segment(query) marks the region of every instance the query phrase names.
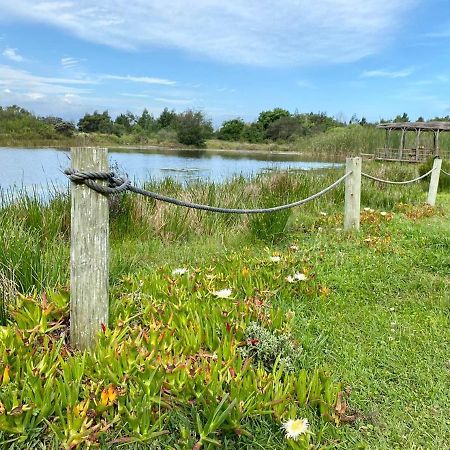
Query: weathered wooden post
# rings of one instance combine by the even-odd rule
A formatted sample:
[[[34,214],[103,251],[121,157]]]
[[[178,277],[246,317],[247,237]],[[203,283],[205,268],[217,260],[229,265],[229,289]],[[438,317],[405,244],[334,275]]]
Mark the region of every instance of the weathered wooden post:
[[[435,206],[438,189],[440,175],[442,162],[442,159],[436,157],[433,162],[433,170],[431,173],[428,195],[427,199],[427,203],[432,206]]]
[[[360,207],[361,185],[361,157],[350,157],[346,159],[346,173],[352,172],[350,176],[345,179],[345,200],[344,223],[344,230],[351,230],[349,229],[359,230],[360,222]]]
[[[95,344],[96,337],[101,329],[102,324],[108,325],[109,300],[108,296],[109,244],[109,209],[107,196],[97,193],[82,183],[78,184],[72,183],[71,208],[71,243],[70,262],[71,266],[70,281],[70,335],[72,347],[82,350],[92,348]],[[71,157],[72,169],[79,170],[109,172],[107,148],[80,147],[71,149]]]

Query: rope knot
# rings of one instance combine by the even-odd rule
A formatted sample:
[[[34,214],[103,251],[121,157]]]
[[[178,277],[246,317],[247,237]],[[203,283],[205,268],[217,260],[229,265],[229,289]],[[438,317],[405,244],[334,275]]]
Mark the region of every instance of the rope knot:
[[[102,172],[80,171],[70,168],[66,169],[64,173],[73,183],[80,184],[84,184],[99,193],[104,195],[108,195],[121,193],[129,189],[130,183],[129,179],[125,176],[119,177],[113,172]],[[95,181],[100,181],[98,180],[108,181],[108,186],[101,185]]]

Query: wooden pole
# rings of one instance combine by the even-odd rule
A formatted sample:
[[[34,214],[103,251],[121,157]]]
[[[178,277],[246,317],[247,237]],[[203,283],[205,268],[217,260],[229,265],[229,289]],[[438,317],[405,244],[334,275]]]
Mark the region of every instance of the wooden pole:
[[[361,185],[361,157],[351,157],[346,159],[346,173],[353,172],[345,181],[345,200],[344,223],[344,230],[351,230],[349,229],[359,230],[360,222],[360,207]]]
[[[107,326],[108,322],[109,302],[108,294],[109,246],[109,209],[107,196],[98,193],[83,184],[72,183],[71,218],[71,251],[70,256],[71,268],[70,281],[71,285],[70,296],[70,334],[72,347],[82,350],[92,348],[95,344],[96,338],[103,325]],[[109,171],[108,158],[108,152],[106,148],[96,148],[82,147],[71,149],[71,160],[73,169],[91,171]]]
[[[435,206],[438,189],[440,175],[442,162],[442,159],[436,157],[433,162],[433,170],[431,176],[427,200],[427,203],[432,206]]]

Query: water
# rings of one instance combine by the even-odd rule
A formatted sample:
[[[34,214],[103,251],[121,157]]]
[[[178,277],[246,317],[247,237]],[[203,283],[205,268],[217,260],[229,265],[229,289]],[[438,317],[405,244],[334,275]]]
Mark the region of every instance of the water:
[[[249,177],[265,171],[293,169],[315,169],[335,166],[337,163],[318,161],[305,161],[303,156],[284,154],[252,153],[247,151],[237,152],[185,150],[141,150],[135,149],[119,150],[111,149],[109,153],[111,164],[119,167],[119,172],[127,173],[130,179],[136,182],[152,179],[159,180],[168,177],[183,183],[193,180],[207,180],[217,182],[222,182],[239,175]],[[70,166],[70,154],[69,150],[50,148],[6,148],[0,147],[0,190],[8,190],[17,187],[36,192],[45,192],[49,186],[64,190],[68,185],[67,179],[62,172],[65,168]]]

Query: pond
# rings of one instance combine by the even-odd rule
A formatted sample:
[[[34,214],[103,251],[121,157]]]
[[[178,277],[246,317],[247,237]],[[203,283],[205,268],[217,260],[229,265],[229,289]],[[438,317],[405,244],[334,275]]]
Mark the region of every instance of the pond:
[[[316,169],[336,166],[337,162],[310,160],[307,156],[293,154],[267,153],[251,151],[174,150],[160,149],[143,150],[137,149],[109,149],[110,165],[119,168],[119,173],[127,173],[131,180],[138,182],[150,179],[159,180],[169,177],[183,183],[193,180],[207,180],[219,183],[240,175],[247,178],[266,171],[296,169]],[[0,147],[0,190],[8,190],[18,188],[43,192],[50,187],[63,190],[69,183],[61,171],[70,166],[70,151],[66,149],[44,148],[8,148]]]

